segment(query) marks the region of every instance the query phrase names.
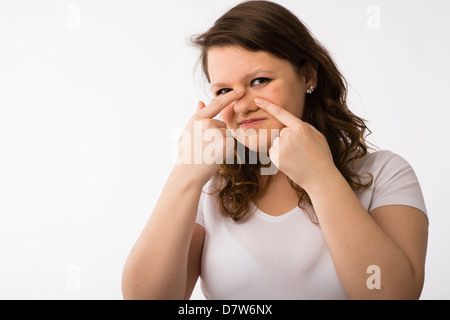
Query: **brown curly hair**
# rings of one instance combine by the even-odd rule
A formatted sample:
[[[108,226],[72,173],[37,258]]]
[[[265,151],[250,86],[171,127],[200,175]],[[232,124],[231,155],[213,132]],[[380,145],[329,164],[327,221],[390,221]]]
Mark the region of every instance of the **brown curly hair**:
[[[313,94],[306,96],[303,120],[317,128],[326,138],[332,153],[335,165],[353,189],[358,190],[370,187],[374,178],[369,174],[371,180],[367,183],[363,183],[362,177],[356,173],[353,165],[354,161],[366,155],[368,151],[366,140],[368,129],[363,119],[353,114],[347,106],[347,83],[327,51],[315,38],[304,24],[292,13],[281,5],[268,1],[247,1],[234,7],[217,20],[212,28],[204,33],[193,37],[192,42],[201,49],[200,59],[206,79],[210,82],[208,67],[208,51],[213,47],[221,47],[235,45],[251,51],[264,51],[288,61],[299,71],[308,63],[317,67],[318,85]],[[217,199],[219,208],[222,214],[231,218],[235,221],[240,221],[248,214],[251,201],[263,194],[270,182],[270,177],[262,187],[258,182],[259,169],[264,166],[260,163],[249,164],[241,159],[236,159],[233,165],[224,164],[220,166],[217,175],[221,181]],[[305,210],[313,223],[318,224],[317,217],[306,209],[305,203],[312,207],[311,200],[305,190],[289,179],[289,183],[296,191],[299,199],[298,206]],[[250,150],[246,149],[246,157],[248,157]],[[235,149],[235,157],[239,156]]]

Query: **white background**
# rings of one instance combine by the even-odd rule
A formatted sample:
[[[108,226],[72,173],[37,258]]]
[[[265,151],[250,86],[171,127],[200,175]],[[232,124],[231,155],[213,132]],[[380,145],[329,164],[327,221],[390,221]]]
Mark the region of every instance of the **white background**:
[[[174,132],[183,128],[195,109],[198,99],[207,99],[207,87],[194,69],[199,52],[187,45],[190,36],[205,30],[222,14],[239,1],[148,1],[74,0],[34,1],[0,0],[0,299],[121,299],[121,272],[128,253],[149,217],[172,167],[171,156],[175,145]],[[407,159],[415,169],[422,186],[430,218],[430,231],[426,281],[422,299],[450,299],[449,226],[448,193],[450,153],[448,140],[450,48],[450,2],[442,0],[377,0],[279,1],[299,16],[330,51],[350,84],[350,104],[353,111],[367,120],[372,133],[369,140],[380,148],[392,150]],[[193,298],[202,299],[198,287]]]

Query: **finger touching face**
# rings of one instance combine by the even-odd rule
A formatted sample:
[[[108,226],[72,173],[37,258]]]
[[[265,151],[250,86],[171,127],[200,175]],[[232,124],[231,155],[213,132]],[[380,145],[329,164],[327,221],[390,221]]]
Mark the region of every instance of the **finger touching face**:
[[[212,119],[224,110],[225,108],[238,99],[243,95],[243,91],[238,89],[228,93],[220,96],[207,106],[202,108],[198,108],[197,116],[204,118],[208,118]]]
[[[267,137],[268,148],[273,140],[270,136],[270,130],[282,130],[286,125],[267,111],[259,107],[255,102],[255,98],[261,98],[283,108],[296,117],[301,119],[303,115],[306,87],[306,80],[289,61],[281,59],[263,51],[253,52],[237,46],[229,46],[227,47],[213,47],[208,52],[208,63],[209,77],[211,81],[211,89],[217,100],[233,91],[242,91],[241,96],[222,108],[220,112],[222,119],[227,125],[228,129],[241,130],[245,132],[253,130],[257,136],[262,129],[269,133]],[[248,143],[242,142],[248,147]]]

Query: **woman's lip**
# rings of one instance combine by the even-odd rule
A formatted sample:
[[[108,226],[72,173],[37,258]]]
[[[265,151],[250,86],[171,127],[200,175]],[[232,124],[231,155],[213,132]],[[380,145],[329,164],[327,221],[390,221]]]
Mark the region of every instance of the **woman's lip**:
[[[256,119],[254,120],[244,121],[240,126],[244,128],[246,128],[250,127],[255,126],[266,120],[267,119]]]

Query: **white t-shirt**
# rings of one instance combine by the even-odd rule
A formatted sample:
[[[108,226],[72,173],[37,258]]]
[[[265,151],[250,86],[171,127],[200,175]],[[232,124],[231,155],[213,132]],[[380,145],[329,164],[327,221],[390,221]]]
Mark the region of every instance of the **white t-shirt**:
[[[257,208],[253,203],[249,214],[254,212],[244,223],[237,223],[221,214],[216,203],[217,196],[203,193],[200,199],[196,223],[204,227],[206,232],[201,265],[201,288],[206,298],[216,300],[247,300],[348,299],[340,283],[321,229],[312,223],[304,212],[298,207],[279,217],[270,216]],[[422,192],[414,170],[403,158],[389,151],[382,151],[366,155],[355,163],[358,173],[370,172],[375,179],[371,188],[355,193],[368,212],[378,207],[389,205],[405,205],[415,207],[427,214]],[[211,179],[203,190],[209,191],[215,180]]]

